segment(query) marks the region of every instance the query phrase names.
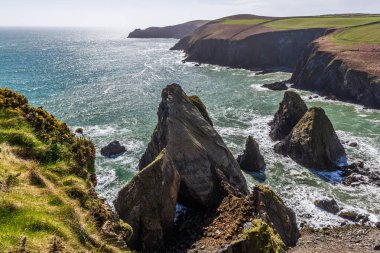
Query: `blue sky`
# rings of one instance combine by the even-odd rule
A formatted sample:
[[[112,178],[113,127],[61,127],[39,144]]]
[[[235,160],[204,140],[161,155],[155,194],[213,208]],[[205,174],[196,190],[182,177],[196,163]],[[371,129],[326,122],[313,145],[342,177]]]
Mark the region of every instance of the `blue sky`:
[[[118,27],[126,29],[131,29],[137,27],[160,26],[174,24],[196,19],[214,19],[229,15],[245,13],[272,16],[292,16],[343,13],[380,13],[380,0],[260,0],[155,0],[82,0],[0,0],[0,26],[85,26],[108,27]]]

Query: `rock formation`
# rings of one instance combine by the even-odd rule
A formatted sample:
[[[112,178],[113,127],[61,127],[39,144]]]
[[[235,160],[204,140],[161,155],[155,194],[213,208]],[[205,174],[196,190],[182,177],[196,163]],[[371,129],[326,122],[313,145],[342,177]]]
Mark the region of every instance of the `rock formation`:
[[[178,201],[187,206],[198,208],[215,206],[222,199],[221,186],[221,182],[227,183],[235,189],[243,194],[247,194],[248,191],[245,179],[241,172],[238,164],[224,143],[222,139],[212,126],[204,106],[200,106],[202,103],[195,103],[194,96],[192,99],[187,96],[178,84],[173,84],[166,87],[162,93],[162,101],[160,104],[158,112],[158,123],[155,129],[151,140],[146,151],[142,157],[139,164],[139,168],[142,169],[154,160],[164,147],[172,158],[173,162],[181,177],[181,183]]]
[[[273,120],[269,124],[271,128],[269,136],[274,140],[281,140],[285,138],[291,132],[293,128],[299,121],[304,115],[307,111],[307,107],[302,99],[296,92],[292,91],[286,91],[283,99],[281,103],[278,110],[275,115]]]
[[[279,143],[275,145],[275,152],[288,156],[301,165],[310,168],[326,170],[336,170],[338,161],[342,158],[346,156],[345,151],[330,121],[322,108],[314,107],[309,109],[305,115],[301,119],[286,138]]]
[[[134,232],[130,242],[130,246],[139,248],[145,251],[153,252],[163,247],[165,233],[173,224],[176,209],[177,193],[179,189],[180,178],[171,158],[167,151],[163,150],[156,158],[155,160],[142,170],[132,179],[130,183],[119,192],[115,203],[115,208],[121,218],[132,226]]]
[[[101,149],[101,155],[105,156],[110,158],[115,157],[126,152],[126,148],[125,147],[121,145],[119,141],[113,141],[106,146]]]
[[[287,81],[283,81],[279,82],[275,82],[270,84],[266,84],[262,85],[262,87],[272,90],[278,91],[283,90],[287,90],[288,88],[286,84],[287,84]]]
[[[260,170],[265,168],[266,165],[263,157],[260,152],[259,146],[258,144],[252,136],[249,136],[246,142],[245,149],[243,154],[238,156],[237,160],[239,164],[241,169],[247,171],[260,171]]]
[[[338,205],[336,201],[333,199],[322,199],[320,200],[316,200],[314,203],[314,205],[323,210],[333,214],[337,214],[341,209]]]

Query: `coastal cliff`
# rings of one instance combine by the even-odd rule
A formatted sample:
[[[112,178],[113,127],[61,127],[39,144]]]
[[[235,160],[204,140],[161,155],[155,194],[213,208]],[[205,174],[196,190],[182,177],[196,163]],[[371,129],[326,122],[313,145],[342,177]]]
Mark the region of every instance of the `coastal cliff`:
[[[297,62],[307,45],[319,37],[325,35],[329,30],[317,28],[313,29],[282,31],[273,31],[257,34],[240,39],[222,39],[214,38],[198,40],[192,43],[185,43],[190,38],[183,38],[173,49],[184,49],[187,57],[185,61],[213,64],[237,68],[254,69],[263,69],[267,70],[276,69],[283,69],[291,71],[295,68]]]
[[[343,51],[337,52],[333,47],[324,45],[325,41],[330,38],[323,38],[314,42],[307,47],[299,61],[291,79],[294,88],[314,91],[326,96],[333,96],[340,100],[360,104],[368,107],[380,109],[380,80],[378,71],[372,71],[366,67],[354,65],[355,51],[353,57],[349,59],[341,56]],[[367,54],[375,55],[380,58],[380,51],[375,51],[378,47],[373,46],[373,49]],[[368,59],[367,55],[357,56],[363,60]],[[358,50],[355,54],[359,54]],[[370,64],[369,60],[366,64]]]
[[[164,27],[150,27],[146,29],[142,30],[143,29],[136,29],[132,32],[129,34],[128,38],[172,38],[181,39],[185,37],[191,33],[199,27],[207,23],[209,21],[201,20],[195,20],[197,21],[192,21],[177,25]]]

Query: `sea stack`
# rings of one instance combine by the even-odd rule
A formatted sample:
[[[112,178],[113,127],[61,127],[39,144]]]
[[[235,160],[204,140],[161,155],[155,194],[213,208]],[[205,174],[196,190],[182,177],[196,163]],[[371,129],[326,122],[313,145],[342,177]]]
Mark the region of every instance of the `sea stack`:
[[[237,160],[239,164],[241,169],[249,172],[256,171],[256,172],[262,170],[260,169],[264,169],[266,165],[263,157],[260,152],[259,146],[255,139],[251,136],[249,136],[247,140],[245,145],[245,149],[243,154],[238,156]]]
[[[337,164],[342,157],[343,159],[346,155],[345,151],[334,129],[332,124],[322,108],[314,107],[309,109],[285,139],[279,143],[275,145],[275,152],[288,156],[304,167],[325,170],[335,170],[338,168]]]
[[[292,91],[286,91],[283,99],[281,103],[278,110],[275,115],[273,120],[269,124],[271,128],[269,136],[274,140],[281,140],[285,138],[291,132],[293,128],[307,111],[307,107],[305,103],[300,96],[296,92]]]

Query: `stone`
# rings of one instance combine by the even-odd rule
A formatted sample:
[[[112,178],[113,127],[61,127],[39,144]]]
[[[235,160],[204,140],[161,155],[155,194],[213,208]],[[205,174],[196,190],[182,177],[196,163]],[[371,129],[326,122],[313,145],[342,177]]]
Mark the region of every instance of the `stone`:
[[[241,169],[249,172],[256,171],[260,171],[260,170],[265,168],[266,164],[263,157],[260,152],[259,146],[255,139],[251,136],[249,136],[247,140],[245,145],[245,149],[243,154],[238,156],[237,160],[239,164]]]
[[[368,221],[369,219],[368,215],[364,214],[360,214],[354,211],[351,211],[343,210],[339,212],[338,215],[340,217],[356,223],[360,222],[364,223]]]
[[[280,140],[284,139],[288,135],[289,135],[293,128],[299,121],[307,111],[307,107],[302,99],[296,92],[292,91],[286,91],[283,99],[279,106],[279,108],[275,115],[273,120],[269,124],[271,128],[269,136],[274,140]]]
[[[119,141],[113,141],[106,146],[101,149],[101,155],[106,156],[104,157],[112,158],[122,154],[126,152],[126,148],[125,147],[121,145]]]
[[[275,231],[279,234],[283,242],[289,247],[295,246],[300,236],[300,233],[297,224],[296,220],[296,216],[294,212],[284,204],[283,200],[267,187],[259,185],[254,187],[252,193],[254,205],[255,212],[257,213],[257,217],[259,217],[265,222],[271,225]]]
[[[165,149],[154,160],[137,174],[118,194],[117,198],[114,203],[116,210],[121,219],[129,224],[133,229],[133,234],[128,246],[145,251],[152,252],[162,249],[166,232],[173,226],[175,215],[177,198],[180,182],[180,177],[171,157]]]
[[[380,251],[380,244],[376,245],[375,245],[373,249],[377,251]]]
[[[354,142],[352,142],[348,145],[351,147],[358,147],[358,143]]]
[[[333,214],[337,214],[340,210],[340,208],[337,203],[334,199],[322,199],[320,200],[316,200],[314,203],[314,205],[323,210]]]
[[[275,145],[274,150],[278,153],[290,157],[299,164],[305,167],[322,170],[336,170],[339,168],[338,163],[346,159],[346,153],[334,129],[332,124],[322,108],[314,107],[309,109],[285,139]]]
[[[226,193],[221,185],[228,185],[237,192],[244,195],[248,193],[247,184],[238,164],[220,136],[213,127],[209,119],[205,114],[206,110],[195,103],[193,99],[185,94],[179,84],[173,84],[167,86],[162,92],[162,100],[159,106],[158,115],[158,121],[150,142],[139,163],[139,168],[142,169],[152,162],[162,149],[166,148],[173,160],[173,162],[180,175],[181,181],[180,189],[178,195],[178,202],[186,206],[194,208],[208,208],[216,206]]]
[[[283,81],[281,82],[276,82],[269,84],[265,84],[260,87],[263,87],[271,90],[278,91],[286,90],[288,89],[287,84],[286,86],[287,81]]]

